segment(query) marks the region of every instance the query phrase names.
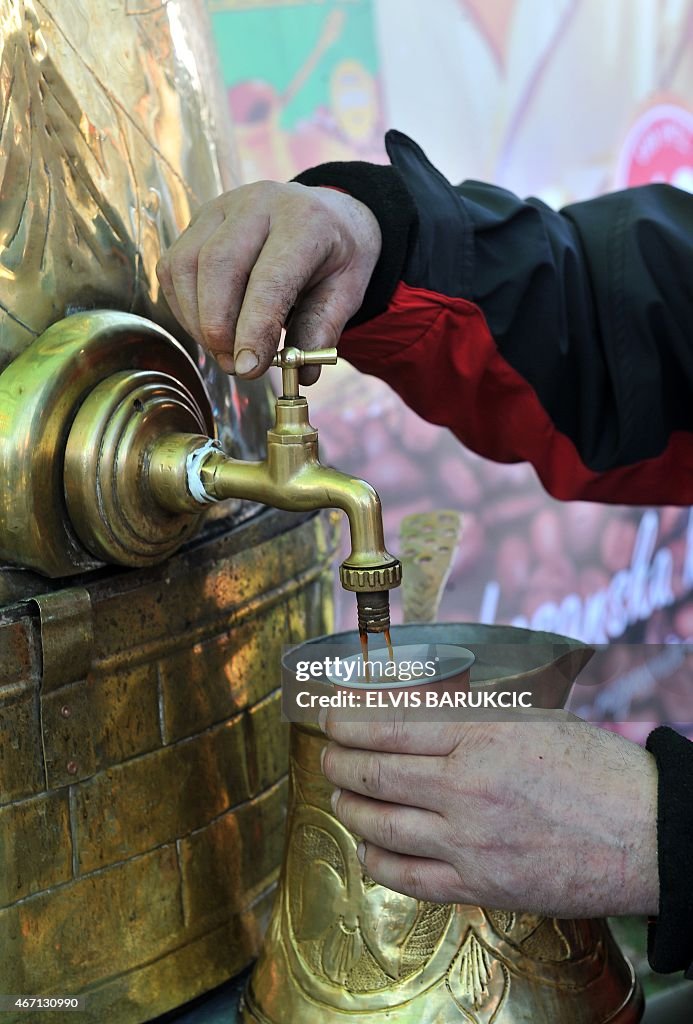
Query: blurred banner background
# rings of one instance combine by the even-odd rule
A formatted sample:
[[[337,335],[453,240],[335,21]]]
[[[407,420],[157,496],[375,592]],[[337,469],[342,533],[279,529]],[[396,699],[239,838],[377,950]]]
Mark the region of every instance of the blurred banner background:
[[[289,179],[301,169],[328,160],[384,161],[383,132],[393,126],[413,136],[452,182],[474,177],[500,184],[521,195],[537,195],[554,207],[606,191],[661,180],[693,191],[693,1],[685,0],[459,0],[208,0],[244,179]],[[441,607],[441,618],[515,624],[550,630],[613,647],[611,658],[600,657],[601,685],[578,687],[572,707],[639,740],[657,720],[680,724],[693,737],[693,687],[689,659],[664,660],[656,646],[648,663],[647,645],[693,640],[693,517],[686,508],[637,508],[559,503],[546,496],[528,465],[497,466],[465,451],[449,433],[424,423],[381,383],[342,366],[326,371],[311,396],[313,420],[320,428],[324,456],[339,467],[368,478],[382,494],[389,546],[396,551],[400,519],[407,513],[452,507],[466,514],[461,544]],[[351,595],[340,598],[340,625],[348,629],[354,617]]]

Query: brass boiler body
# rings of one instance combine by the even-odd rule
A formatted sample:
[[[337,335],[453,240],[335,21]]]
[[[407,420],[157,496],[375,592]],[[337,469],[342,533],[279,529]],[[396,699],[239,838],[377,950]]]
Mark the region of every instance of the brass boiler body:
[[[331,513],[297,515],[270,511],[250,502],[229,501],[207,515],[207,526],[184,552],[153,568],[134,570],[99,568],[52,580],[5,562],[0,571],[0,992],[22,994],[89,993],[85,1022],[136,1024],[185,1002],[237,973],[257,955],[280,859],[285,803],[286,729],[280,725],[276,692],[280,645],[330,628],[335,522]],[[267,382],[232,382],[178,329],[159,293],[154,267],[161,251],[185,228],[198,205],[234,184],[235,177],[202,0],[0,0],[0,95],[2,103],[0,158],[0,372],[50,326],[78,309],[106,308],[138,314],[176,333],[202,371],[224,449],[243,459],[262,457],[271,414]],[[3,1015],[3,1022],[29,1019],[20,1012]],[[0,407],[0,432],[10,428]]]
[[[329,623],[334,572],[329,566],[338,538],[331,514],[300,517],[270,510],[233,529],[200,539],[161,566],[146,570],[101,572],[0,608],[0,992],[19,994],[87,994],[87,1009],[79,1018],[95,1024],[146,1021],[226,981],[257,957],[272,901],[284,838],[288,729],[280,720],[277,670],[283,643],[317,633]],[[24,1013],[2,1015],[3,1022],[27,1020]],[[51,1014],[69,1022],[73,1015]]]
[[[534,915],[418,901],[378,885],[366,875],[356,855],[357,839],[331,814],[331,786],[320,771],[320,757],[327,738],[310,724],[293,724],[290,746],[290,796],[286,846],[278,895],[260,959],[254,969],[243,1000],[242,1021],[249,1024],[523,1024],[637,1024],[643,1013],[642,995],[631,965],[625,960],[603,920],[556,920]],[[393,648],[410,643],[457,644],[476,653],[470,681],[481,688],[530,690],[534,707],[561,708],[579,671],[592,653],[584,645],[551,634],[499,626],[442,623],[393,627]],[[284,655],[283,667],[289,677],[298,660],[321,657],[318,639]],[[346,633],[324,639],[331,652],[358,650],[358,635]]]

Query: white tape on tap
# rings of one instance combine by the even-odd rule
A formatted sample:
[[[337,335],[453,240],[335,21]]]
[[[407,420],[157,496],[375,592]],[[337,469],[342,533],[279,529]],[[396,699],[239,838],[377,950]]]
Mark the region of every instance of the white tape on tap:
[[[208,456],[213,452],[221,450],[221,444],[218,440],[209,439],[200,447],[188,454],[186,461],[187,484],[191,495],[199,504],[210,504],[218,500],[213,496],[209,495],[204,486],[201,479],[201,469]]]

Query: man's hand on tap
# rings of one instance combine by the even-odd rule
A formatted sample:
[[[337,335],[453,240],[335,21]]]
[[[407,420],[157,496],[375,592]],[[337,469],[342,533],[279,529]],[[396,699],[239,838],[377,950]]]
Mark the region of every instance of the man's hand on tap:
[[[363,203],[338,190],[265,181],[237,188],[201,206],[186,230],[158,262],[157,274],[170,308],[183,327],[205,348],[212,352],[223,369],[251,379],[266,372],[279,345],[282,328],[287,326],[287,344],[310,349],[336,346],[346,322],[358,311],[381,250],[381,231],[375,216]],[[320,371],[313,367],[302,371],[303,383],[313,383]]]
[[[339,711],[321,712],[321,724],[330,739],[323,757],[323,772],[336,789],[332,809],[345,826],[363,840],[358,852],[369,876],[387,887],[419,899],[524,911],[560,917],[585,917],[612,914],[657,914],[659,894],[656,827],[657,771],[653,755],[621,737],[555,711],[555,720],[531,721],[518,712],[518,722],[407,722],[406,711],[396,710],[388,721],[356,720],[353,709],[345,721]]]

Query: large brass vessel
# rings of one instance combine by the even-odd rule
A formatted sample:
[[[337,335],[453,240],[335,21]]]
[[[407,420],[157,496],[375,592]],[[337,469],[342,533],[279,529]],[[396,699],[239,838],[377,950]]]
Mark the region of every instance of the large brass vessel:
[[[115,318],[137,314],[155,348],[161,327],[175,333],[180,349],[164,366],[137,366],[144,337],[99,349],[112,371],[167,372],[175,391],[193,396],[188,429],[212,435],[238,459],[262,459],[272,415],[268,384],[230,380],[176,325],[159,291],[154,268],[161,252],[187,225],[197,206],[237,181],[202,0],[0,0],[0,368],[12,383],[0,408],[0,445],[13,474],[3,478],[4,539],[0,567],[0,992],[7,994],[87,994],[86,1022],[136,1024],[173,1008],[227,979],[253,960],[259,948],[280,858],[285,809],[286,731],[280,724],[276,688],[281,644],[330,628],[336,535],[334,514],[280,513],[248,500],[227,500],[207,510],[202,528],[189,524],[136,569],[112,569],[83,545],[73,526],[60,476],[71,411],[93,387],[96,359],[73,360],[29,414],[22,374],[13,369],[52,325],[105,309]],[[3,1013],[3,1021],[27,1021],[27,1012]]]

